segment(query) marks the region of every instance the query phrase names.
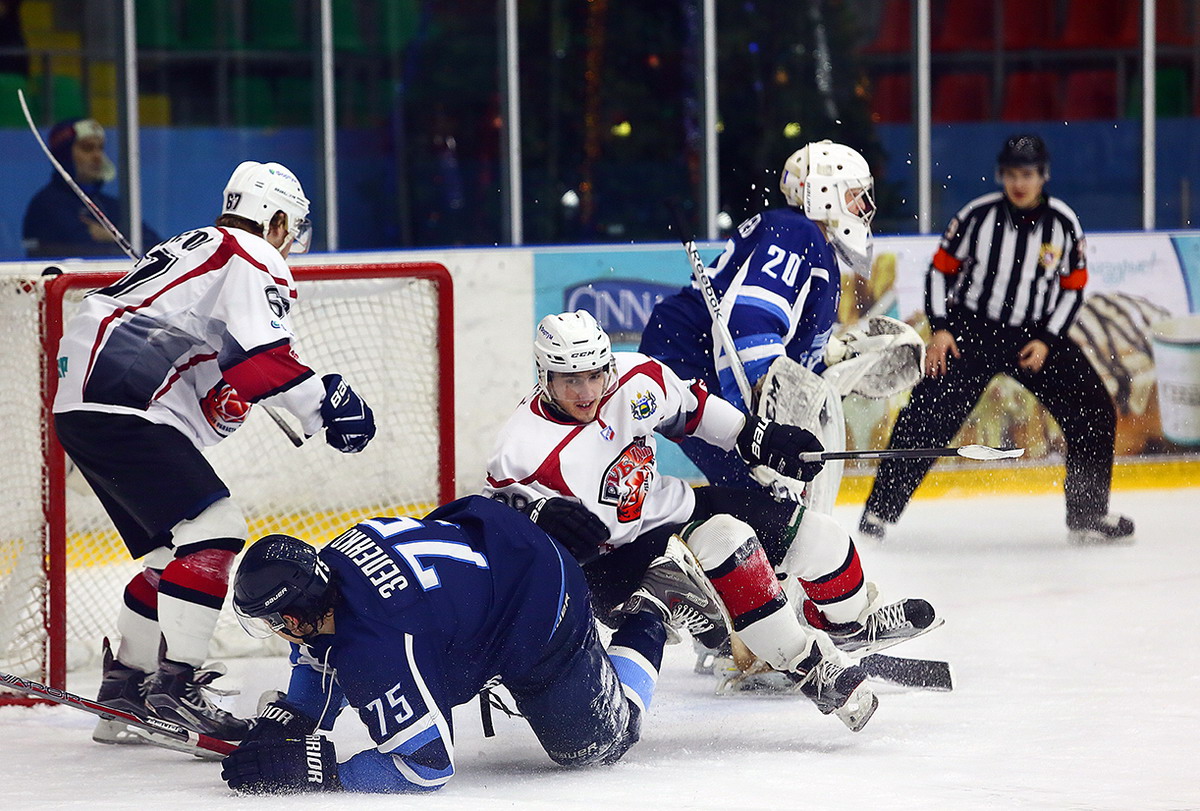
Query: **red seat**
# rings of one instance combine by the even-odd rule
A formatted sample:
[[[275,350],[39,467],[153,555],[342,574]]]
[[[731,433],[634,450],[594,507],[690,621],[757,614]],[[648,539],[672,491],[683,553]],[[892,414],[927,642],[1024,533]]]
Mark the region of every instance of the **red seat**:
[[[872,119],[877,123],[909,123],[912,119],[912,87],[911,74],[910,73],[882,74],[874,78],[871,99]]]
[[[1020,71],[1010,75],[1005,84],[1001,118],[1006,121],[1044,121],[1062,118],[1062,104],[1059,75],[1050,71]]]
[[[1057,40],[1055,28],[1055,4],[1046,0],[1006,0],[1003,4],[1003,41],[1005,50],[1042,49],[1052,47]]]
[[[991,120],[992,116],[992,105],[990,75],[983,73],[953,73],[943,75],[936,80],[933,93],[932,112],[932,120],[937,123]]]
[[[1191,45],[1193,41],[1193,32],[1189,23],[1186,9],[1182,0],[1156,0],[1156,40],[1158,44],[1185,46]],[[1119,44],[1125,47],[1134,47],[1141,44],[1141,17],[1140,8],[1135,8],[1125,15],[1117,40]]]
[[[1121,39],[1125,34],[1127,18],[1131,15],[1135,18],[1140,18],[1140,5],[1126,0],[1070,0],[1060,46],[1066,48],[1085,48],[1090,49],[1122,46]]]
[[[932,37],[931,48],[934,52],[977,50],[991,50],[995,43],[995,5],[993,0],[953,0],[945,5],[943,22],[936,34]]]
[[[1080,70],[1069,73],[1066,82],[1063,116],[1066,120],[1095,119],[1109,119],[1117,117],[1118,105],[1118,88],[1116,70]]]
[[[877,53],[905,53],[912,49],[912,7],[911,0],[884,0],[879,28],[874,40],[863,48],[864,52]]]

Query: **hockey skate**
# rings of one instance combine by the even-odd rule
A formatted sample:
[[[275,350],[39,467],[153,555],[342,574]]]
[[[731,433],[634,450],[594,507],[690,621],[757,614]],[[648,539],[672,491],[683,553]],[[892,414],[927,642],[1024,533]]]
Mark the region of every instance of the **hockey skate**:
[[[864,612],[865,616],[854,622],[830,623],[809,601],[804,604],[804,616],[810,625],[826,632],[837,647],[843,651],[855,653],[855,658],[860,658],[929,632],[944,622],[936,613],[931,604],[922,599],[910,598],[880,607],[876,586],[867,582],[868,605]]]
[[[711,583],[701,569],[690,551],[677,536],[671,536],[663,555],[656,558],[649,565],[639,586],[619,610],[627,615],[647,610],[661,618],[668,629],[668,643],[680,642],[677,630],[684,629],[708,648],[718,648],[728,636],[728,625],[722,605]]]
[[[215,705],[206,694],[227,695],[232,693],[211,687],[211,682],[226,672],[221,664],[206,670],[197,670],[190,665],[164,659],[155,675],[149,679],[145,701],[149,711],[160,718],[180,724],[196,732],[227,741],[242,740],[250,729],[251,721],[237,717]]]
[[[146,672],[124,665],[115,658],[109,641],[106,637],[103,642],[102,678],[96,701],[144,717],[147,713],[145,694],[149,685]],[[97,722],[92,735],[94,741],[106,744],[143,744],[147,741],[118,719],[102,719]]]
[[[858,527],[860,536],[880,542],[885,540],[891,523],[885,520],[874,513],[866,510],[861,517]]]
[[[844,666],[838,663],[833,656],[824,655],[818,644],[814,643],[810,655],[798,665],[793,675],[798,681],[800,691],[814,703],[822,714],[834,714],[853,732],[860,731],[870,719],[878,705],[878,699],[866,684],[867,673],[857,665]]]
[[[1115,513],[1095,517],[1077,524],[1069,524],[1068,540],[1071,544],[1083,546],[1110,545],[1129,545],[1135,542],[1133,521],[1126,516]]]

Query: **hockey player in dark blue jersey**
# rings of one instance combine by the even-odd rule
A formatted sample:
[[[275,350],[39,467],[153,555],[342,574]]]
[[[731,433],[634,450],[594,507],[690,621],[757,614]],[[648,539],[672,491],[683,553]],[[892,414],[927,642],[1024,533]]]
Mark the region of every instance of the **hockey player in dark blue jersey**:
[[[777,357],[786,356],[818,374],[826,367],[825,351],[837,319],[840,288],[839,257],[855,270],[870,265],[873,182],[868,164],[857,151],[843,145],[823,141],[809,144],[788,157],[779,183],[789,207],[768,209],[743,222],[709,270],[740,360],[751,386],[761,380]],[[683,379],[703,379],[712,391],[748,412],[754,405],[745,403],[698,287],[694,284],[658,303],[649,319],[638,350],[665,363]],[[741,457],[699,441],[685,439],[681,446],[712,484],[757,487]]]
[[[441,507],[424,518],[374,518],[355,525],[320,550],[287,535],[269,535],[251,547],[239,567],[234,581],[234,607],[246,629],[256,636],[279,634],[293,643],[292,676],[286,696],[266,706],[243,745],[225,759],[222,777],[236,790],[259,793],[322,790],[370,792],[420,792],[441,788],[455,772],[450,708],[468,701],[485,688],[503,682],[553,761],[569,766],[615,762],[638,740],[641,716],[649,705],[658,674],[669,604],[709,588],[679,539],[647,571],[636,613],[628,613],[606,652],[598,639],[584,576],[573,557],[521,513],[490,499],[473,495]],[[345,703],[355,708],[377,745],[338,764],[332,742],[313,733],[329,728]]]

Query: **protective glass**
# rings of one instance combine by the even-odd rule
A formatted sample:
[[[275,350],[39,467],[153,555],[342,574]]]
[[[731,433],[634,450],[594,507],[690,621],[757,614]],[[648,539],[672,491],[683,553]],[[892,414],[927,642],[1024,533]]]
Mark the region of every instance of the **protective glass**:
[[[313,230],[311,221],[307,218],[298,218],[295,223],[290,226],[289,233],[292,238],[290,253],[307,253],[310,248]]]
[[[252,637],[258,639],[270,638],[280,632],[288,631],[283,615],[276,611],[261,617],[253,617],[246,614],[235,604],[234,612],[242,628]]]

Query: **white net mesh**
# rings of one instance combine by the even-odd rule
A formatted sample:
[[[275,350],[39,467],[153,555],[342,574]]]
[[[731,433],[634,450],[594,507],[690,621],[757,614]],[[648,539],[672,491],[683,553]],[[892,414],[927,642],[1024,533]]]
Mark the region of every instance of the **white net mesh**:
[[[297,449],[260,407],[234,435],[205,453],[246,515],[251,540],[271,532],[284,532],[314,542],[326,542],[353,521],[379,514],[423,514],[439,501],[439,470],[445,460],[439,458],[440,432],[450,416],[439,414],[439,383],[443,379],[438,342],[439,311],[436,284],[425,278],[340,278],[334,282],[309,279],[319,268],[296,269],[301,299],[292,310],[299,356],[319,374],[339,372],[372,407],[379,431],[363,453],[344,455],[327,446],[319,434]],[[41,571],[41,455],[40,356],[36,302],[41,298],[41,283],[1,280],[0,306],[7,335],[0,371],[9,383],[0,394],[0,425],[6,426],[6,448],[21,464],[0,483],[2,503],[21,507],[0,514],[0,669],[37,679],[41,675],[47,633],[42,629],[45,586]],[[116,637],[116,618],[124,586],[141,567],[130,558],[106,514],[78,473],[68,474],[66,491],[67,547],[67,668],[76,669],[98,661],[102,637]],[[261,653],[263,642],[248,638],[227,608],[222,614],[210,654],[214,658]],[[71,291],[64,306],[68,317],[84,291]]]

